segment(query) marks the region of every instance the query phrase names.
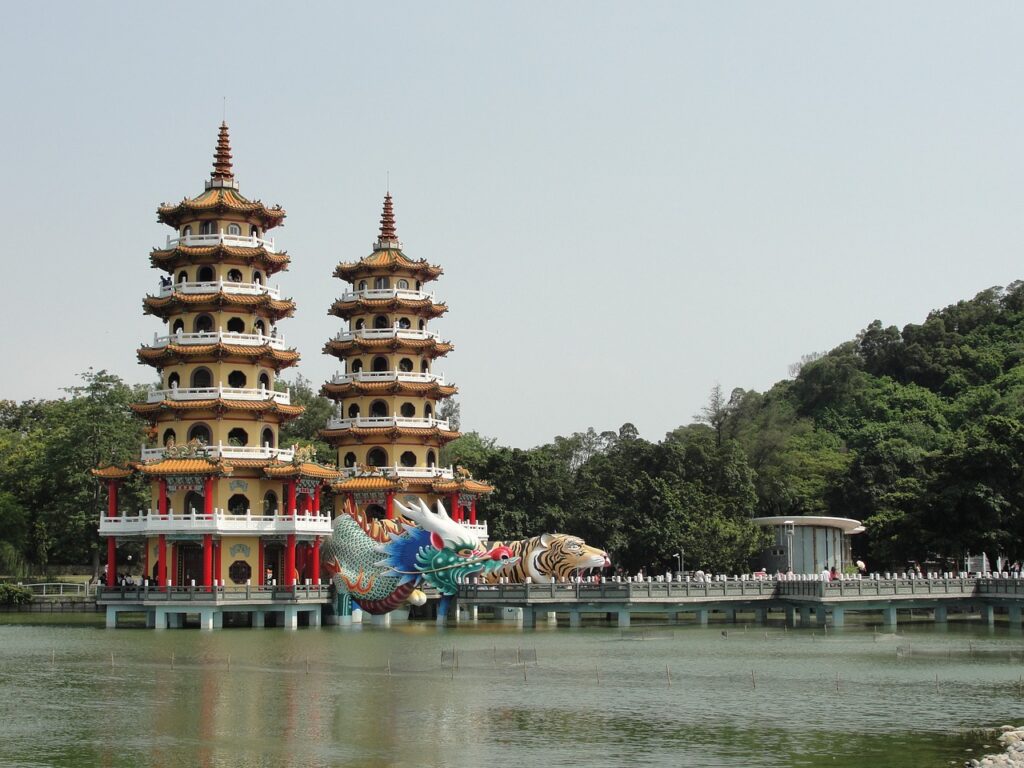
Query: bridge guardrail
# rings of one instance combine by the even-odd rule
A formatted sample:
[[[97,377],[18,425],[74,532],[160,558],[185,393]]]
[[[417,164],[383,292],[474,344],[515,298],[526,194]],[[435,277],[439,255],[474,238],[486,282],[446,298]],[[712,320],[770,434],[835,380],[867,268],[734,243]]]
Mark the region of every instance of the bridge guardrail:
[[[216,587],[212,592],[202,587],[184,587],[178,586],[161,588],[154,586],[99,587],[97,591],[97,602],[126,602],[161,601],[172,602],[181,601],[226,603],[268,599],[278,601],[314,599],[326,599],[330,597],[331,587],[328,583],[323,585],[269,586],[244,586]]]

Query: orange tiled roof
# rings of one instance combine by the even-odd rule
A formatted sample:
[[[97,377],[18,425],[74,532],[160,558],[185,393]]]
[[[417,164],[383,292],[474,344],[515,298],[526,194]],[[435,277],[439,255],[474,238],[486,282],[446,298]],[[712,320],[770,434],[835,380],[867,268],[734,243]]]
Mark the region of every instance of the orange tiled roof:
[[[245,346],[220,343],[205,345],[187,345],[169,344],[163,347],[141,347],[137,354],[141,363],[162,367],[175,362],[200,362],[231,358],[241,358],[251,361],[259,361],[278,370],[295,364],[301,356],[295,349],[282,350],[276,349],[267,344],[260,346]]]
[[[139,462],[132,465],[143,474],[153,476],[175,475],[179,474],[222,475],[231,474],[233,467],[227,463],[204,458],[184,459],[165,459],[152,462]]]
[[[339,264],[334,271],[334,276],[349,281],[365,276],[382,273],[398,273],[407,274],[418,278],[423,282],[435,280],[444,272],[439,266],[429,264],[424,260],[413,261],[396,248],[381,248],[376,250],[370,255],[357,262],[344,262]]]
[[[129,406],[136,413],[143,416],[153,416],[164,410],[176,411],[191,410],[248,411],[257,412],[275,412],[287,418],[296,417],[304,412],[304,406],[282,404],[272,400],[261,400],[255,401],[220,399],[211,399],[207,400],[165,400],[153,403],[134,403]]]
[[[329,442],[333,439],[339,439],[347,437],[353,437],[361,439],[376,437],[384,437],[390,439],[397,439],[401,437],[411,437],[427,441],[432,439],[442,443],[449,442],[456,439],[460,436],[460,432],[440,430],[437,426],[426,428],[382,427],[365,428],[355,427],[340,429],[325,429],[320,431],[320,436]]]
[[[449,310],[445,303],[435,303],[429,299],[412,300],[393,297],[381,299],[370,299],[360,298],[352,300],[336,300],[328,310],[328,314],[347,319],[355,314],[362,312],[385,311],[403,311],[427,318],[438,318]]]
[[[404,490],[408,485],[402,478],[395,478],[378,475],[358,476],[350,477],[333,484],[331,488],[337,492],[360,492],[375,491]]]
[[[261,201],[250,201],[232,187],[211,187],[195,198],[186,198],[176,204],[171,205],[167,204],[159,206],[157,210],[158,221],[176,228],[186,220],[196,218],[199,214],[208,213],[220,214],[225,213],[243,214],[246,218],[258,220],[266,231],[283,223],[286,213],[279,205],[268,209]]]
[[[300,464],[288,463],[278,463],[265,466],[264,471],[265,475],[271,478],[294,477],[300,476],[328,480],[336,480],[341,477],[341,473],[334,469],[316,463],[304,462]]]
[[[443,399],[457,394],[458,390],[454,385],[442,385],[437,382],[407,382],[394,381],[390,382],[356,382],[335,384],[331,382],[325,383],[320,390],[322,395],[331,398],[346,397],[375,394],[409,395]]]
[[[494,491],[494,487],[486,483],[469,478],[461,478],[456,480],[438,480],[432,483],[432,488],[435,493],[442,494],[448,494],[456,492],[464,492],[474,494],[488,494]]]
[[[130,476],[134,473],[131,468],[124,468],[111,465],[104,467],[90,470],[91,474],[100,479],[122,479]]]
[[[212,292],[208,294],[183,294],[176,291],[165,297],[146,296],[143,302],[145,313],[165,317],[174,311],[195,310],[205,306],[216,308],[225,306],[232,307],[241,307],[265,310],[277,320],[294,314],[295,306],[294,301],[273,299],[268,294],[254,295],[242,295],[223,292]]]
[[[173,272],[179,265],[190,265],[200,263],[236,263],[244,265],[259,264],[269,276],[284,269],[290,264],[290,258],[285,251],[270,252],[263,248],[244,248],[220,244],[213,246],[199,247],[179,245],[173,248],[165,249],[154,248],[150,255],[151,266]]]
[[[369,339],[358,338],[350,340],[342,341],[334,339],[328,340],[323,349],[323,353],[340,357],[344,357],[351,353],[365,353],[379,350],[402,351],[409,351],[433,358],[444,356],[454,349],[454,345],[449,342],[439,341],[435,338],[421,339]]]

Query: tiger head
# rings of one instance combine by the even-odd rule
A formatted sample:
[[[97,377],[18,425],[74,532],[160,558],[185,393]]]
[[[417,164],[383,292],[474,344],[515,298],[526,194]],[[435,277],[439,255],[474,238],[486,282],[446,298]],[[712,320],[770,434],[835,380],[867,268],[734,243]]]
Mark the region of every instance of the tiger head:
[[[524,553],[524,561],[529,557],[529,562],[524,564],[529,575],[536,581],[545,582],[567,579],[584,571],[604,568],[610,566],[610,558],[605,551],[589,546],[579,537],[563,534],[545,534],[530,540],[527,549],[533,549],[532,557]]]

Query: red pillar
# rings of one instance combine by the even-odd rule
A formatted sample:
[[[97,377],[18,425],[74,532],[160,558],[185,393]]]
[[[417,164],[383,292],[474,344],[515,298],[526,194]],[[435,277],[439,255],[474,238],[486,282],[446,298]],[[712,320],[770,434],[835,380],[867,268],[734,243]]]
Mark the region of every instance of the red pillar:
[[[203,541],[203,573],[201,586],[209,591],[212,586],[213,543],[211,534],[204,534]]]
[[[470,509],[470,524],[475,525],[477,522],[477,500],[475,496],[472,499]]]
[[[261,537],[258,541],[258,571],[256,583],[259,587],[265,585],[265,572],[264,549],[264,543]]]
[[[117,569],[116,552],[116,540],[113,536],[108,538],[107,567],[107,586],[112,587],[116,586]]]
[[[214,580],[217,581],[222,579],[222,548],[223,540],[219,540],[215,542],[215,549]]]
[[[321,497],[321,485],[316,485],[313,498],[313,510],[315,514],[319,515],[321,511],[320,509]]]
[[[144,556],[144,564],[142,578],[144,580],[151,580],[150,547],[150,543],[149,539],[145,539]]]
[[[117,516],[118,506],[118,482],[115,478],[108,480],[108,517],[113,517]]]
[[[296,501],[296,487],[297,485],[295,480],[290,480],[287,485],[288,491],[288,514],[295,516],[297,510]]]
[[[213,512],[213,476],[207,476],[204,480],[204,514],[207,516],[212,516]]]
[[[167,483],[166,479],[161,478],[159,482],[159,490],[158,511],[161,516],[166,516],[168,512],[168,498]]]
[[[285,586],[295,586],[296,542],[295,534],[288,534],[287,539],[287,544],[284,581]]]
[[[388,491],[386,497],[386,518],[390,520],[394,519],[394,491]]]
[[[312,561],[312,572],[311,577],[314,583],[319,584],[321,571],[320,564],[320,538],[316,537],[313,544]]]
[[[459,504],[459,497],[458,493],[452,493],[450,496],[450,504],[451,510],[450,515],[453,520],[457,522],[461,521],[461,510]]]
[[[158,572],[157,577],[159,589],[164,589],[167,582],[167,564],[168,556],[166,540],[164,534],[160,534],[158,538]]]

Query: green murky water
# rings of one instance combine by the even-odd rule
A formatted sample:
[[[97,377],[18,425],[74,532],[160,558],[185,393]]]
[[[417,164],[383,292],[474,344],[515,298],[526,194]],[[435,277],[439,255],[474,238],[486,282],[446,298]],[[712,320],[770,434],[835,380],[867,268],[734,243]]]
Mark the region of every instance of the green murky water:
[[[155,631],[72,626],[0,625],[0,766],[211,766],[239,768],[270,766],[825,766],[869,768],[956,765],[997,745],[971,729],[1024,721],[1024,638],[999,630],[952,625],[945,631],[926,626],[880,635],[861,629],[832,632],[735,627],[618,629],[606,628],[520,630],[514,627],[482,623],[445,630],[419,624],[383,629]]]

